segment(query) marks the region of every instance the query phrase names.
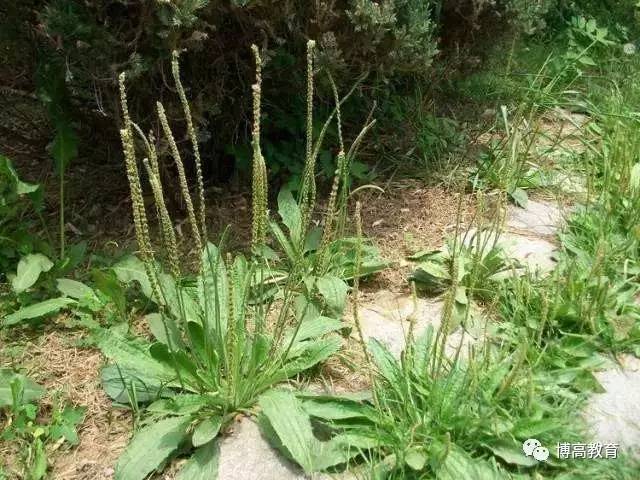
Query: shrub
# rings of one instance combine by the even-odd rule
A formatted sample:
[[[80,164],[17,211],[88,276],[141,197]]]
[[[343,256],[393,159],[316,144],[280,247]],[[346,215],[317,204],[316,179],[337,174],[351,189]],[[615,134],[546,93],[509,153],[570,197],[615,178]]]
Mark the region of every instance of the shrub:
[[[266,0],[185,0],[132,2],[56,0],[43,5],[27,3],[7,10],[7,24],[16,23],[22,26],[5,30],[15,45],[31,45],[34,51],[24,59],[8,57],[9,65],[20,63],[22,70],[45,71],[50,64],[63,76],[74,118],[86,126],[85,135],[98,130],[116,140],[116,133],[111,126],[117,114],[117,72],[125,71],[133,101],[130,107],[133,114],[141,118],[153,111],[155,98],[163,97],[168,118],[180,117],[180,105],[168,93],[173,89],[165,82],[171,59],[169,51],[180,50],[186,89],[193,94],[192,112],[199,142],[202,146],[204,169],[223,176],[235,162],[248,165],[248,152],[233,147],[249,137],[250,97],[246,94],[245,81],[253,68],[246,47],[251,43],[259,44],[270,67],[266,74],[270,87],[263,123],[267,164],[298,173],[303,161],[303,147],[297,140],[305,105],[289,98],[288,92],[298,90],[304,83],[302,76],[294,73],[307,39],[316,39],[320,48],[319,65],[329,67],[340,84],[349,84],[368,71],[367,87],[375,87],[394,79],[427,76],[438,50],[438,37],[456,37],[461,22],[502,22],[494,13],[501,11],[514,18],[522,9],[511,1],[505,5],[482,1],[356,0],[345,2],[301,2]],[[323,84],[319,93],[331,104],[331,91],[328,84]],[[176,126],[178,145],[186,136],[186,124]],[[448,25],[443,19],[445,11],[461,12]],[[540,12],[526,8],[527,23]],[[366,110],[360,109],[353,114],[358,116]]]

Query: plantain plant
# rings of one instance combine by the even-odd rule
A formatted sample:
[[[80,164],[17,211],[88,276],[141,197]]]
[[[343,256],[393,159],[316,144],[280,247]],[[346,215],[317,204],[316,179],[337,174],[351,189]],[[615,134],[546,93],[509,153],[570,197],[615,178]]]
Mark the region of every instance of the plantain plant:
[[[218,436],[238,413],[251,414],[260,395],[326,359],[340,349],[341,339],[332,333],[345,325],[339,320],[327,317],[300,293],[299,281],[302,276],[296,271],[290,271],[285,282],[277,285],[277,300],[261,301],[267,288],[265,262],[262,257],[232,256],[206,240],[204,194],[199,152],[188,103],[180,79],[177,55],[173,57],[173,75],[183,107],[195,162],[197,201],[193,202],[183,163],[162,105],[157,105],[158,117],[177,171],[195,249],[200,253],[195,271],[190,276],[180,261],[175,233],[165,203],[153,135],[145,136],[128,114],[124,74],[119,78],[124,121],[121,134],[131,194],[134,223],[139,250],[138,257],[130,257],[116,266],[115,271],[121,281],[138,283],[142,291],[157,307],[157,312],[147,317],[154,341],[129,336],[113,328],[100,339],[101,350],[111,362],[102,372],[106,392],[117,402],[130,404],[143,413],[143,423],[116,464],[115,478],[119,480],[138,480],[163,467],[176,454],[186,452],[190,457],[177,476],[181,479],[211,479],[217,477]],[[253,46],[256,62],[256,81],[254,85],[252,243],[254,253],[264,251],[267,233],[267,207],[266,168],[260,147],[261,62],[258,49]],[[146,208],[144,204],[134,136],[137,132],[146,151],[142,162],[153,193],[163,247],[161,256],[152,247]]]
[[[359,275],[366,276],[386,268],[389,264],[381,256],[377,248],[373,245],[346,235],[347,205],[351,192],[350,171],[352,162],[365,135],[375,125],[375,120],[367,122],[348,150],[345,146],[342,133],[341,105],[350,97],[358,83],[341,99],[333,78],[328,74],[334,97],[335,108],[323,124],[317,139],[313,139],[314,43],[310,41],[307,56],[307,133],[305,155],[305,165],[297,201],[288,188],[281,189],[277,198],[278,212],[281,222],[271,221],[269,225],[274,238],[283,255],[283,260],[279,262],[282,268],[275,272],[275,278],[284,279],[293,273],[301,276],[294,281],[300,281],[307,298],[320,297],[323,305],[336,315],[341,315],[344,309],[349,286],[346,282],[354,278],[356,270],[356,245],[361,244]],[[320,226],[311,229],[311,223],[316,207],[315,165],[326,133],[335,117],[339,143],[339,151],[336,158],[336,168],[331,189]],[[269,251],[272,257],[275,252]]]

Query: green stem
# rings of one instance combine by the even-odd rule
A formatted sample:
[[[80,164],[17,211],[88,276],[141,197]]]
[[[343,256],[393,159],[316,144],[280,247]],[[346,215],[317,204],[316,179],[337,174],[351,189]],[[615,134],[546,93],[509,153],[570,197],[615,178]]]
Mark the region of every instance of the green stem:
[[[60,203],[59,230],[60,240],[59,238],[60,246],[60,259],[62,260],[65,255],[65,235],[64,228],[65,224],[64,215],[64,166],[61,166],[60,174],[59,191]]]

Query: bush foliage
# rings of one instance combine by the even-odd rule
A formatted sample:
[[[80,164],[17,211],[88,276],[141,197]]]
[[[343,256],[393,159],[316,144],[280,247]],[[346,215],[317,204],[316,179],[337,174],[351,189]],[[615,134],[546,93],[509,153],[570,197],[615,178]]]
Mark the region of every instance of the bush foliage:
[[[400,79],[411,80],[429,75],[436,76],[433,67],[439,57],[447,58],[447,50],[474,43],[481,33],[517,28],[528,34],[542,30],[547,23],[545,15],[553,18],[551,24],[579,9],[603,9],[590,0],[545,0],[533,2],[518,0],[337,0],[322,2],[283,0],[98,0],[87,2],[76,0],[53,0],[48,2],[26,1],[0,7],[2,41],[15,46],[0,54],[11,79],[0,79],[16,88],[23,79],[37,79],[40,96],[51,112],[51,101],[58,102],[84,131],[84,156],[91,156],[90,148],[106,148],[95,157],[103,158],[119,140],[112,121],[118,118],[117,73],[125,70],[130,86],[132,113],[140,118],[153,111],[156,97],[164,99],[169,119],[180,117],[180,107],[170,85],[171,51],[180,51],[187,92],[193,100],[193,116],[202,150],[205,171],[225,177],[231,167],[247,165],[248,152],[239,147],[250,137],[250,96],[245,84],[253,68],[248,46],[257,43],[270,66],[264,82],[271,104],[265,106],[264,130],[267,158],[271,172],[283,167],[293,174],[302,163],[303,123],[304,105],[291,100],[304,83],[299,63],[308,38],[317,41],[320,52],[318,68],[327,67],[344,89],[367,72],[367,98],[375,99],[376,86]],[[114,141],[95,146],[86,139],[97,130]],[[318,86],[329,109],[332,99],[329,85]],[[353,114],[360,123],[370,107],[364,106]],[[634,7],[632,1],[616,2],[616,11]],[[176,133],[179,141],[187,139],[186,125],[182,124]],[[277,155],[268,155],[272,141]],[[21,52],[20,57],[10,57],[15,50]]]

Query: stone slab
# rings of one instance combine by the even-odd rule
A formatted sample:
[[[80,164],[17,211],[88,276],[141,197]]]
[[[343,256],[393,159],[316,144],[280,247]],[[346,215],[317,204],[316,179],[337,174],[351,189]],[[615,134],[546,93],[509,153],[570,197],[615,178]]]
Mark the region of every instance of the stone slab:
[[[508,228],[517,232],[538,236],[548,236],[555,235],[562,222],[562,214],[559,208],[555,202],[537,201],[529,200],[526,209],[511,205],[508,207],[507,214],[506,224]]]
[[[259,427],[255,421],[247,417],[243,417],[239,422],[235,422],[231,433],[224,436],[220,444],[220,456],[218,480],[355,480],[359,478],[352,472],[333,473],[317,473],[312,476],[306,475],[301,468],[281,455],[262,435]]]
[[[552,243],[542,238],[533,238],[521,235],[511,234],[505,234],[500,237],[499,243],[504,250],[507,256],[516,260],[523,266],[533,272],[543,273],[547,273],[554,269],[556,264],[554,257],[557,250],[556,246]]]
[[[233,431],[222,439],[220,446],[219,480],[303,480],[307,478],[300,468],[282,456],[277,450],[272,447],[262,435],[258,426],[254,421],[248,418],[244,418],[239,422],[234,423]]]
[[[395,357],[399,358],[406,345],[406,340],[410,330],[411,318],[414,318],[414,337],[420,336],[430,325],[437,329],[441,324],[441,320],[444,304],[443,300],[432,300],[417,298],[415,304],[411,295],[403,294],[394,294],[384,291],[377,295],[380,299],[374,303],[364,305],[359,308],[359,315],[365,341],[374,338],[384,344]],[[449,335],[446,348],[446,354],[453,354],[459,347],[461,343],[463,352],[467,351],[469,345],[476,341],[475,337],[459,328],[458,330]]]
[[[621,366],[594,373],[596,377],[606,392],[592,396],[584,413],[585,418],[591,427],[594,442],[619,444],[621,449],[640,459],[640,359],[626,355],[621,358]]]

